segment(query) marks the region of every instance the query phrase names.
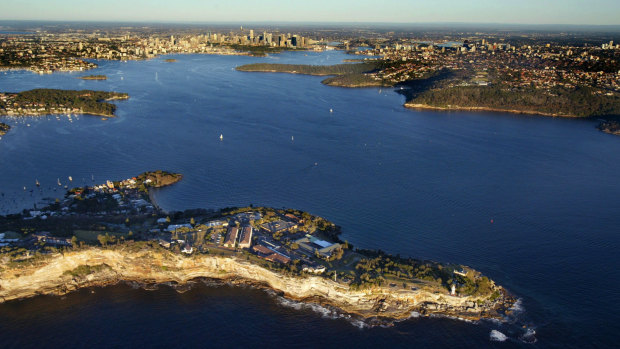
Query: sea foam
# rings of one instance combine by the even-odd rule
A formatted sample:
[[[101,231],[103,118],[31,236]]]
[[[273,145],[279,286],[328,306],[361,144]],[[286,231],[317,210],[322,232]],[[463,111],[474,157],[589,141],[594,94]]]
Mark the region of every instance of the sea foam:
[[[506,335],[501,332],[497,330],[492,330],[490,333],[490,340],[493,341],[503,342],[506,341],[507,337]]]

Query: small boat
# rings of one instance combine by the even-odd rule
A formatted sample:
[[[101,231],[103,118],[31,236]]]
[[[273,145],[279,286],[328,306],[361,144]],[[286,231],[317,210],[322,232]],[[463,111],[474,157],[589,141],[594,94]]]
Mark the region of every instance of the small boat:
[[[293,137],[292,135],[291,140],[294,141],[294,136]]]
[[[219,138],[221,142],[222,140],[223,142],[223,134],[221,134]]]
[[[38,182],[38,178],[35,182],[36,186],[39,187],[40,185],[39,180]]]
[[[26,191],[26,186],[25,187],[24,185],[23,190]]]
[[[333,113],[333,109],[330,108],[330,113]]]
[[[73,181],[72,176],[70,176],[68,177],[69,181]]]
[[[59,179],[59,177],[57,180],[57,183],[60,187],[62,185]]]

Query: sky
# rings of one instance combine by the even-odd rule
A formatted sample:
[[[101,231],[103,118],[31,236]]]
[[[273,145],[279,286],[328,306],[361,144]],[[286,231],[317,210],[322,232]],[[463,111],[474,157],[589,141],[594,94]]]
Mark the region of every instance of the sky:
[[[171,22],[337,22],[426,23],[487,23],[597,25],[620,25],[620,0],[373,0],[312,0],[308,1],[286,0],[119,0],[80,1],[73,0],[0,0],[0,20],[116,21],[139,22],[159,21]]]

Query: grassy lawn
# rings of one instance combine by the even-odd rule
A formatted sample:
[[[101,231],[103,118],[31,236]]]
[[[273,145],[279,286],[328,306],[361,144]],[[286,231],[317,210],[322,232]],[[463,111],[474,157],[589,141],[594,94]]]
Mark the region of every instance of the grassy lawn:
[[[91,243],[98,242],[97,237],[98,235],[102,235],[109,234],[110,236],[114,236],[118,238],[123,237],[127,238],[127,233],[117,232],[100,231],[80,230],[74,230],[74,234],[78,239],[79,241],[83,241]]]

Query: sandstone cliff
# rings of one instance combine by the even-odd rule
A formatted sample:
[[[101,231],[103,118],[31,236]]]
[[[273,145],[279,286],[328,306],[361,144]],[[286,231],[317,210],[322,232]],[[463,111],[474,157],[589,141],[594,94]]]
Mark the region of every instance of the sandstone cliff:
[[[196,278],[209,278],[230,280],[234,283],[251,283],[271,288],[292,299],[331,305],[349,313],[357,314],[363,317],[384,317],[396,319],[409,317],[414,311],[423,314],[436,313],[470,319],[485,317],[500,318],[497,310],[506,304],[505,292],[499,287],[502,297],[493,301],[486,297],[455,297],[436,291],[399,289],[384,287],[355,291],[349,289],[347,285],[318,276],[287,276],[237,258],[208,255],[183,256],[163,250],[146,249],[135,251],[126,248],[116,250],[95,248],[90,248],[41,258],[33,263],[2,261],[0,272],[0,302],[43,294],[64,294],[82,287],[108,285],[123,281],[147,283],[175,282],[181,284]]]

